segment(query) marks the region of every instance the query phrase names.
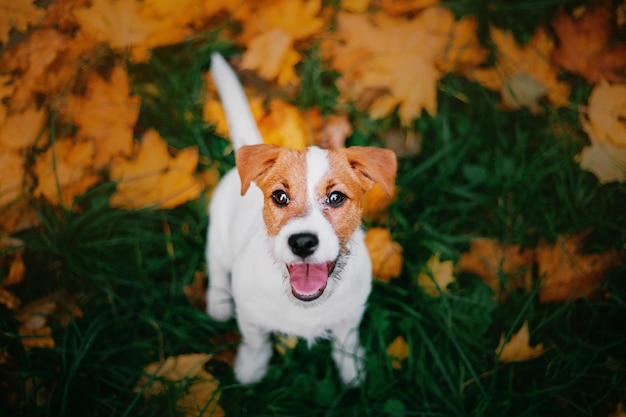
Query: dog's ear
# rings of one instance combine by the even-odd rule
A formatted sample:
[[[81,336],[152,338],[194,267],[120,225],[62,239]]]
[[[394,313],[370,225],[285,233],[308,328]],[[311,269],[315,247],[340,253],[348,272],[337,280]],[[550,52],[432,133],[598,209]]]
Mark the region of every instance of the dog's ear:
[[[373,147],[365,147],[353,146],[343,150],[352,168],[365,180],[370,188],[374,183],[378,183],[382,190],[389,196],[393,196],[395,180],[397,169],[397,161],[395,153],[391,150]]]
[[[276,145],[264,144],[244,146],[235,153],[236,164],[241,180],[242,186],[240,195],[244,195],[247,191],[251,182],[255,180],[274,164],[282,149]]]

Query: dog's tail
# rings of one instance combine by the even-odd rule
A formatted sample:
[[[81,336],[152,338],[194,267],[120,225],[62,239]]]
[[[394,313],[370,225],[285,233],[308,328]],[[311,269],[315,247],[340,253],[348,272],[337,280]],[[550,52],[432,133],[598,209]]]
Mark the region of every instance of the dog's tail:
[[[242,86],[236,74],[221,54],[214,52],[211,56],[211,74],[219,94],[221,102],[225,112],[231,141],[235,150],[245,145],[251,145],[264,143],[257,126]]]

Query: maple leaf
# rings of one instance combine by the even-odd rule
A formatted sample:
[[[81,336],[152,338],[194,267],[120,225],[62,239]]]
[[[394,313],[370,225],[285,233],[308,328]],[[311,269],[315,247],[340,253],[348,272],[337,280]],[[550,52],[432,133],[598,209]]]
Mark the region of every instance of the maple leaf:
[[[265,143],[297,149],[303,149],[313,142],[312,136],[302,115],[298,108],[280,99],[275,98],[270,101],[267,112],[258,120],[258,126]]]
[[[453,273],[454,266],[452,261],[448,261],[440,262],[440,253],[436,253],[428,260],[425,269],[418,275],[417,282],[424,292],[433,297],[438,297],[442,292],[448,292],[447,288],[449,284],[455,281]]]
[[[365,243],[369,253],[372,263],[372,268],[374,277],[382,281],[389,282],[391,278],[399,276],[401,272],[403,260],[402,256],[403,248],[397,243],[392,241],[389,230],[384,228],[370,228],[365,235]]]
[[[521,107],[527,107],[534,111],[539,111],[538,100],[545,95],[555,106],[565,106],[569,104],[568,98],[570,90],[569,84],[559,81],[557,69],[550,60],[555,44],[544,27],[538,27],[533,34],[528,44],[519,46],[512,32],[491,27],[490,32],[492,40],[496,46],[496,62],[494,67],[482,69],[476,69],[467,72],[468,77],[477,81],[487,88],[493,90],[499,90],[503,99],[503,106],[508,109],[517,109]]]
[[[294,67],[300,60],[300,56],[293,47],[293,38],[288,34],[278,27],[257,36],[250,41],[248,49],[242,57],[241,68],[246,69],[257,70],[260,75],[269,80],[277,79],[279,85],[285,85],[298,79],[297,78]]]
[[[551,22],[559,42],[559,47],[554,51],[552,58],[556,64],[569,71],[580,74],[593,84],[605,79],[614,82],[625,82],[624,71],[626,67],[626,45],[609,46],[613,33],[613,15],[610,4],[606,2],[597,2],[584,7],[582,15],[576,18],[569,16],[562,8]]]
[[[38,109],[32,106],[21,112],[9,114],[0,128],[0,146],[10,150],[19,150],[27,147],[33,145],[43,132],[47,117],[47,113],[42,109]]]
[[[68,99],[67,107],[59,109],[65,117],[79,126],[78,136],[92,140],[96,148],[93,164],[96,169],[107,165],[115,155],[130,155],[133,143],[133,130],[139,114],[140,98],[135,96],[130,96],[130,88],[127,73],[123,68],[117,66],[112,69],[109,81],[104,80],[94,73],[90,74],[87,80],[87,91],[85,96],[72,96]]]
[[[409,348],[407,343],[405,339],[401,336],[397,336],[387,347],[387,354],[391,359],[391,363],[393,368],[397,370],[401,369],[402,365],[402,362],[408,358]]]
[[[374,186],[364,194],[361,202],[362,208],[362,215],[364,219],[371,221],[381,221],[386,217],[389,206],[394,200],[396,196],[388,196],[382,189],[379,184],[374,184]]]
[[[345,147],[346,139],[353,133],[353,129],[347,115],[343,114],[344,115],[332,115],[322,120],[318,129],[316,129],[316,141],[321,148],[328,149],[336,149]]]
[[[0,44],[8,42],[10,30],[13,28],[23,32],[27,30],[30,25],[39,21],[44,15],[44,10],[33,5],[34,0],[12,0],[10,1],[4,1],[0,3]]]
[[[519,245],[505,244],[486,238],[477,238],[470,241],[470,250],[461,254],[457,266],[461,272],[472,273],[481,277],[484,282],[491,287],[495,294],[499,294],[503,291],[500,275],[505,274],[513,288],[531,288],[531,276],[534,254],[532,250],[522,249]]]
[[[142,391],[145,397],[150,397],[163,392],[166,388],[161,380],[166,380],[187,387],[185,394],[178,398],[176,405],[178,410],[182,411],[187,417],[202,415],[208,415],[218,417],[224,417],[224,411],[218,404],[220,396],[218,380],[205,370],[205,365],[213,356],[196,352],[177,356],[170,356],[162,362],[152,363],[143,368],[148,377],[141,378],[134,391]],[[192,381],[187,386],[186,381]]]
[[[113,163],[111,169],[111,180],[118,182],[117,188],[109,202],[111,206],[129,209],[150,207],[171,208],[198,197],[202,188],[201,184],[194,176],[198,160],[198,149],[193,147],[182,150],[174,157],[170,156],[167,143],[153,130],[149,130],[143,137],[134,158],[130,160],[119,157]]]
[[[499,344],[495,351],[500,362],[505,363],[531,360],[540,356],[546,351],[541,343],[533,347],[530,346],[530,338],[528,324],[526,320],[519,331],[511,336],[510,340],[507,341],[505,335],[502,333]]]
[[[625,256],[614,249],[601,253],[583,253],[583,239],[589,232],[582,232],[571,236],[560,236],[556,242],[551,245],[541,241],[536,250],[536,260],[538,267],[538,275],[542,279],[539,289],[539,298],[541,302],[547,302],[566,301],[582,297],[591,298],[604,295],[600,290],[600,286],[604,278],[609,271],[623,262]]]
[[[19,153],[3,150],[0,154],[0,169],[4,175],[0,175],[0,207],[3,207],[14,201],[21,196],[23,191],[24,169],[24,159]],[[3,217],[6,215],[3,210]]]
[[[591,145],[584,148],[576,157],[582,169],[592,172],[598,179],[602,183],[607,183],[615,181],[626,182],[626,148],[615,146],[609,143],[604,143],[597,141],[594,137],[590,137]]]
[[[46,27],[47,26],[53,26],[64,32],[68,32],[74,29],[79,25],[73,13],[75,9],[88,7],[90,3],[90,0],[56,0],[49,5],[46,10],[45,15],[40,26]]]
[[[599,143],[607,143],[619,147],[626,148],[626,85],[615,84],[611,85],[606,80],[602,80],[599,84],[594,87],[589,97],[588,110],[587,114],[581,114],[581,123],[585,131]]]
[[[87,141],[78,141],[68,138],[56,140],[48,149],[45,154],[38,156],[35,161],[33,171],[38,181],[33,195],[45,197],[52,205],[61,205],[65,207],[71,207],[75,197],[83,194],[100,180],[93,167],[95,152],[93,144]]]
[[[331,62],[334,68],[344,75],[338,84],[345,98],[351,101],[358,101],[362,99],[364,89],[384,91],[382,95],[375,100],[366,104],[372,117],[382,117],[388,114],[397,106],[402,123],[406,125],[425,110],[430,114],[436,114],[436,104],[437,83],[442,75],[435,63],[442,57],[454,26],[454,16],[445,8],[431,7],[418,14],[415,18],[410,20],[394,17],[381,13],[374,15],[371,21],[366,15],[340,12],[337,19],[337,34],[341,41],[333,44],[331,48]]]

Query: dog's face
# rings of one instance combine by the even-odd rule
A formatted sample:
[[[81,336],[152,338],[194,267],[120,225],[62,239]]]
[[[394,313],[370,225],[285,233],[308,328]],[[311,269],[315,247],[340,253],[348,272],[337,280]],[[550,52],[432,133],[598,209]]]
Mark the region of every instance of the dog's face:
[[[393,191],[397,162],[392,151],[377,148],[355,147],[345,149],[325,150],[315,147],[300,151],[268,145],[243,146],[236,154],[237,165],[242,182],[242,196],[253,181],[264,194],[263,216],[269,238],[273,256],[278,263],[285,265],[285,270],[289,277],[290,292],[296,299],[307,302],[329,296],[333,287],[340,282],[339,277],[342,265],[347,255],[348,243],[361,222],[361,197],[375,183],[379,183],[382,189],[390,195]]]

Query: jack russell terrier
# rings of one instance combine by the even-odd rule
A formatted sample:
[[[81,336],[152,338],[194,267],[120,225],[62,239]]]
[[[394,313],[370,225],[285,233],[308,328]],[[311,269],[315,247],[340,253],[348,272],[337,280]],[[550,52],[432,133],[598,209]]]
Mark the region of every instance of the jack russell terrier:
[[[222,321],[231,317],[234,309],[242,338],[234,365],[235,376],[242,383],[255,383],[265,375],[272,353],[272,346],[269,337],[273,331],[304,338],[311,344],[316,338],[331,338],[333,348],[332,355],[344,383],[356,386],[363,378],[363,349],[360,345],[358,330],[371,288],[372,268],[361,227],[361,197],[376,182],[388,194],[392,196],[397,165],[393,151],[372,147],[354,147],[328,150],[312,147],[301,151],[264,144],[237,76],[221,55],[216,53],[212,57],[211,72],[226,113],[231,139],[236,152],[236,167],[223,177],[215,190],[211,201],[207,256],[209,283],[207,294],[207,312],[212,318]]]

